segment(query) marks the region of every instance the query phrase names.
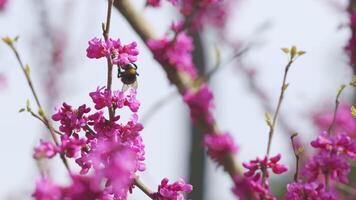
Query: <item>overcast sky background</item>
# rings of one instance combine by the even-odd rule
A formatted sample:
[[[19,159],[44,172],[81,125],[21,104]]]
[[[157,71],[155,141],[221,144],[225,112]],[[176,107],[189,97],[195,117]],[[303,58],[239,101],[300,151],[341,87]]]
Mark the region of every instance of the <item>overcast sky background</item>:
[[[308,117],[311,111],[323,108],[331,107],[337,88],[351,79],[351,71],[347,64],[347,60],[343,50],[350,34],[348,28],[339,28],[347,23],[347,15],[340,10],[346,2],[338,1],[341,7],[335,6],[337,1],[317,0],[240,0],[233,13],[233,18],[229,23],[229,36],[243,41],[254,39],[263,41],[263,45],[251,50],[244,58],[243,62],[249,67],[254,67],[258,72],[258,83],[270,96],[275,106],[277,100],[286,58],[281,52],[279,48],[294,45],[308,53],[293,65],[288,78],[290,83],[282,109],[286,121],[305,138],[311,138],[316,131]],[[25,80],[13,55],[4,44],[0,44],[0,72],[8,76],[7,88],[0,90],[0,159],[0,199],[29,199],[21,193],[30,193],[33,189],[35,180],[38,175],[32,156],[33,147],[46,132],[38,121],[25,113],[19,114],[18,109],[24,106],[27,98],[33,101]],[[105,84],[106,72],[105,60],[88,60],[85,55],[88,40],[96,36],[101,37],[101,24],[106,14],[106,2],[97,0],[53,0],[47,2],[51,15],[49,20],[69,36],[69,42],[65,74],[62,78],[62,95],[54,104],[59,105],[64,101],[76,107],[84,103],[92,105],[88,93]],[[245,77],[231,65],[214,74],[211,84],[214,91],[216,108],[214,112],[221,130],[228,131],[232,134],[240,148],[238,155],[239,161],[246,161],[265,154],[268,128],[265,124],[263,109],[256,97],[249,92]],[[176,98],[166,105],[146,124],[142,134],[146,147],[146,160],[147,170],[140,175],[146,184],[155,189],[164,176],[173,181],[187,176],[187,162],[189,138],[188,111],[180,98]],[[25,62],[30,64],[35,85],[39,91],[41,99],[45,98],[42,80],[45,75],[43,68],[49,67],[40,65],[38,57],[46,53],[46,49],[38,49],[43,41],[39,38],[37,10],[35,4],[38,0],[11,0],[5,13],[0,13],[0,37],[20,35],[18,46]],[[138,63],[140,76],[139,81],[138,97],[141,102],[140,117],[144,114],[153,104],[176,89],[170,86],[161,68],[152,58],[151,54],[119,13],[113,11],[111,35],[120,38],[125,43],[137,41],[141,52]],[[208,161],[206,200],[233,199],[230,190],[232,184],[230,179],[212,162]],[[150,21],[154,30],[162,36],[173,19],[173,8],[166,2],[162,10],[146,9],[141,12]],[[283,157],[282,161],[292,167],[293,158],[289,152],[290,146],[289,140],[281,130],[277,129],[273,140],[272,155],[281,152]],[[67,180],[59,158],[51,161],[56,182],[65,184]],[[212,50],[214,34],[210,31],[204,35],[210,64],[214,61]],[[251,37],[251,33],[267,21],[270,25],[268,29]],[[140,190],[136,190],[128,199],[146,199]],[[138,10],[143,8],[143,0],[135,1]],[[114,80],[114,88],[121,88],[120,80]],[[222,59],[229,56],[222,48]],[[345,92],[344,99],[350,96],[350,92]],[[54,109],[47,111],[52,113]]]

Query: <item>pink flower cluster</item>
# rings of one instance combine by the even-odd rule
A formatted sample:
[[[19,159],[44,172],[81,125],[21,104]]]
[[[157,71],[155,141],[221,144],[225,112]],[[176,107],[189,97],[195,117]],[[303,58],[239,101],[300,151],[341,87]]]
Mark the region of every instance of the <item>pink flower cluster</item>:
[[[110,107],[121,108],[125,106],[129,107],[132,112],[137,112],[140,105],[140,103],[136,98],[136,94],[137,96],[136,90],[131,90],[129,95],[125,96],[123,91],[119,90],[112,92],[109,90],[102,88],[104,87],[100,88],[98,87],[96,91],[89,94],[93,101],[95,105],[95,109],[99,110],[105,107],[112,108]]]
[[[144,159],[144,145],[139,132],[144,128],[138,121],[137,113],[140,103],[136,100],[136,90],[130,90],[128,94],[118,91],[110,92],[112,91],[102,88],[98,88],[95,92],[89,93],[95,105],[97,111],[91,114],[88,112],[92,111],[85,104],[76,109],[65,103],[51,118],[60,123],[61,143],[57,146],[49,142],[41,142],[35,149],[34,157],[37,159],[44,158],[51,158],[58,153],[65,155],[68,158],[73,158],[77,164],[81,167],[80,176],[72,174],[72,178],[73,184],[67,187],[55,186],[47,180],[42,179],[37,185],[36,191],[33,195],[37,200],[74,199],[99,199],[125,199],[128,192],[132,186],[136,171],[145,171]],[[111,118],[107,119],[104,114],[104,109],[108,107],[114,110],[114,114],[117,109],[122,109],[125,105],[132,113],[132,117],[125,123],[119,123],[120,115],[116,115]],[[58,198],[54,195],[52,199],[45,196],[56,190]],[[92,172],[88,173],[90,169]]]
[[[185,183],[182,179],[178,181],[171,184],[168,184],[169,180],[166,178],[164,178],[161,182],[161,183],[158,187],[158,192],[157,192],[152,195],[153,199],[158,200],[184,200],[184,196],[181,193],[181,192],[186,193],[190,193],[193,189],[192,185]]]
[[[265,199],[272,200],[277,199],[271,195],[269,189],[269,185],[268,180],[269,174],[268,169],[270,169],[276,174],[281,174],[287,171],[288,170],[287,166],[279,164],[277,163],[281,160],[281,155],[279,154],[275,156],[270,158],[269,159],[266,155],[263,159],[257,158],[253,160],[248,163],[243,163],[243,166],[248,170],[244,174],[245,177],[248,178],[248,182],[251,188],[252,189]],[[263,181],[263,172],[265,174],[265,178]]]
[[[210,109],[214,107],[212,100],[213,100],[213,95],[209,88],[206,84],[200,86],[198,90],[194,92],[189,90],[185,92],[183,98],[184,102],[186,102],[190,109],[190,114],[193,121],[195,122],[199,120],[203,120],[208,124],[214,123],[213,122],[213,117],[211,112]]]
[[[87,57],[89,58],[93,58],[98,59],[104,57],[111,57],[112,59],[113,64],[117,64],[121,66],[137,61],[137,56],[139,53],[136,42],[132,42],[132,43],[126,45],[122,45],[120,39],[116,40],[110,38],[106,41],[96,38],[94,38],[88,42],[89,46],[86,51],[87,53]]]
[[[306,199],[311,200],[336,200],[339,199],[335,197],[335,195],[331,192],[326,191],[323,184],[318,183],[314,182],[309,183],[295,182],[294,182],[287,185],[287,191],[285,195],[285,199],[288,200],[302,200]]]
[[[322,132],[320,136],[317,137],[317,139],[311,142],[311,146],[320,150],[309,160],[304,169],[303,172],[306,177],[308,181],[316,181],[320,174],[328,174],[332,180],[337,180],[343,183],[347,183],[348,181],[347,175],[350,170],[350,165],[346,159],[356,159],[356,141],[352,140],[350,137],[345,134],[341,134],[333,136],[328,135],[327,132]]]
[[[208,149],[208,153],[210,157],[214,160],[218,162],[222,160],[226,155],[227,154],[232,153],[236,153],[238,149],[236,145],[235,144],[233,139],[229,133],[226,133],[222,134],[205,134],[203,143]]]
[[[8,2],[7,0],[0,0],[0,11],[4,10]]]
[[[133,178],[133,174],[135,170],[135,156],[134,152],[119,145],[107,142],[101,142],[97,146],[95,153],[92,153],[93,159],[93,165],[95,169],[94,175],[89,175],[85,176],[81,175],[71,175],[72,184],[64,187],[56,185],[44,177],[37,181],[35,192],[33,193],[33,197],[37,200],[60,200],[64,199],[73,200],[87,199],[88,200],[101,199],[105,200],[114,199],[126,199],[127,192],[131,187]]]
[[[153,53],[156,60],[163,64],[168,64],[178,71],[183,72],[191,76],[192,79],[195,79],[197,76],[197,71],[195,66],[192,60],[192,52],[194,49],[193,40],[188,34],[184,32],[179,32],[181,33],[177,33],[176,37],[172,39],[165,37],[163,39],[153,40],[154,39],[148,40],[147,44]]]
[[[161,0],[147,0],[147,5],[154,7],[160,7],[161,5]],[[173,5],[177,5],[178,1],[179,0],[166,0],[168,1]]]
[[[335,124],[333,130],[334,133],[347,133],[348,135],[352,137],[356,137],[356,119],[352,117],[350,110],[351,107],[352,106],[346,103],[341,103],[337,112]],[[320,131],[327,130],[328,128],[332,122],[333,116],[333,111],[323,111],[325,112],[316,113],[313,117],[314,122],[318,127]]]

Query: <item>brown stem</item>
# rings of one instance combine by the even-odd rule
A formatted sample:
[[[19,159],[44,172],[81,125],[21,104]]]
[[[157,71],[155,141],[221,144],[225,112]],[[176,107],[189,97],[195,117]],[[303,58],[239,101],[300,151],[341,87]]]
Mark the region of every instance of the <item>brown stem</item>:
[[[103,36],[106,42],[109,38],[110,27],[111,21],[111,17],[113,4],[115,0],[108,0],[107,13],[106,22],[104,26],[103,24]],[[106,88],[111,91],[112,83],[113,64],[111,55],[107,59],[107,70],[108,68],[107,75],[107,86]],[[108,109],[109,115],[109,119],[112,120],[114,116],[114,112],[112,107],[109,107]]]
[[[129,0],[122,0],[116,1],[114,3],[115,8],[123,15],[132,27],[145,43],[149,40],[157,38],[153,32],[151,26],[142,15],[142,13],[140,13],[134,8]],[[165,71],[167,76],[171,83],[175,85],[182,96],[187,90],[194,90],[195,88],[193,80],[189,81],[184,80],[178,73],[174,68],[167,63],[160,63],[162,67]],[[240,169],[239,170],[239,165],[233,154],[228,154],[224,160],[222,164],[225,170],[232,177],[242,173]],[[218,134],[221,133],[215,121],[213,123],[209,124],[202,120],[198,120],[197,125],[204,133],[214,133]]]
[[[328,132],[329,135],[331,135],[333,127],[334,127],[336,120],[338,108],[340,103],[339,99],[342,92],[345,88],[347,86],[343,85],[342,85],[339,90],[336,96],[335,101],[335,106],[334,110],[333,117],[332,121],[329,127],[327,132]]]
[[[275,128],[275,127],[279,113],[286,89],[288,86],[286,83],[287,75],[291,65],[292,64],[294,60],[292,59],[290,59],[290,60],[286,66],[285,69],[282,84],[281,88],[281,92],[279,98],[275,113],[273,117],[272,124],[270,127],[268,142],[266,155],[269,156],[271,147],[272,140]]]
[[[43,120],[45,119],[43,119],[38,115],[32,111],[30,111],[30,114],[34,117],[41,121],[48,129],[50,129],[49,125]],[[64,135],[62,133],[57,130],[53,130],[56,134],[62,136],[60,135]]]
[[[134,181],[134,185],[136,186],[143,192],[151,199],[154,199],[152,195],[153,194],[152,190],[145,185],[138,177],[135,177]]]
[[[290,137],[292,145],[293,150],[296,160],[296,169],[294,177],[294,181],[297,182],[299,178],[298,179],[299,169],[299,162],[300,158],[299,155],[300,153],[296,146],[294,141],[295,137],[297,137],[298,134],[296,133],[294,134]]]
[[[38,110],[41,110],[42,114],[41,115],[43,122],[45,123],[49,130],[51,134],[52,138],[54,142],[58,147],[59,144],[58,140],[56,137],[55,132],[53,127],[49,121],[44,111],[43,112],[43,107],[42,107],[39,99],[30,77],[30,74],[28,70],[24,65],[20,56],[16,48],[12,42],[11,43],[7,43],[15,55],[18,62],[24,74],[32,93],[38,107]],[[67,161],[63,153],[60,156],[68,172],[71,173],[71,171]]]

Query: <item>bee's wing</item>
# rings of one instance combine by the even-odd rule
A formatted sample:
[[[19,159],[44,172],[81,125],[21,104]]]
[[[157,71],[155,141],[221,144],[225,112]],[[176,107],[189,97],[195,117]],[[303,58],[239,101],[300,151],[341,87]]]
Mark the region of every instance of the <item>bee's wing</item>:
[[[136,81],[131,85],[133,89],[137,90],[138,86],[138,82]]]
[[[122,92],[126,92],[130,87],[129,85],[125,84],[123,84],[122,88]]]

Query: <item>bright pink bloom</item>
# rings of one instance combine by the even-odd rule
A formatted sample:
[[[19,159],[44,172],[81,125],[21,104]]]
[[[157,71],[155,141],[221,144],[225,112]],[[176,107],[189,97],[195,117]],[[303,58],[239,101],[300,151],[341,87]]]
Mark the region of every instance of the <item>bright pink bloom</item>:
[[[271,195],[269,191],[269,187],[268,180],[269,174],[268,169],[272,169],[272,171],[276,174],[281,174],[287,171],[288,170],[287,166],[279,164],[278,163],[281,158],[281,154],[277,154],[276,156],[269,158],[265,155],[264,159],[256,158],[256,160],[253,160],[248,163],[243,163],[243,167],[244,167],[249,170],[243,174],[248,180],[250,186],[254,191],[258,193],[266,199],[275,200],[273,199],[277,199]],[[262,172],[265,171],[266,178],[264,182],[262,180]]]
[[[140,104],[140,103],[136,98],[136,94],[137,94],[136,90],[132,89],[131,88],[130,93],[125,96],[124,92],[120,90],[119,90],[112,92],[109,90],[102,88],[98,87],[96,91],[89,94],[95,104],[95,109],[99,110],[105,107],[110,107],[114,106],[116,108],[121,108],[125,106],[129,107],[132,112],[137,112],[139,108]]]
[[[324,151],[329,152],[332,154],[338,155],[343,154],[352,159],[356,159],[356,141],[352,140],[350,137],[345,134],[339,134],[335,136],[331,136],[325,131],[318,136],[316,140],[312,141],[311,144],[314,148],[319,148],[319,149]]]
[[[336,180],[342,183],[348,183],[348,180],[347,175],[350,171],[350,166],[344,157],[333,154],[323,151],[322,151],[312,157],[305,166],[302,172],[309,182],[315,181],[320,175],[324,175],[324,173],[328,173],[331,179],[332,180]]]
[[[52,143],[48,141],[46,141],[40,140],[40,144],[38,144],[35,148],[35,152],[33,156],[35,159],[50,158],[54,157],[57,153],[58,151],[56,146]]]
[[[52,183],[51,181],[46,178],[43,177],[36,181],[36,187],[34,192],[32,195],[33,198],[37,200],[60,200],[62,199],[61,188]]]
[[[287,191],[285,195],[285,199],[288,200],[306,200],[304,199],[313,200],[337,200],[337,199],[332,192],[327,192],[322,184],[316,182],[306,183],[298,182],[294,182],[287,185]]]
[[[117,64],[121,66],[137,61],[137,56],[139,53],[136,42],[132,42],[132,43],[126,45],[122,45],[120,39],[116,40],[114,40],[110,38],[106,41],[96,38],[94,38],[88,42],[89,46],[86,51],[87,51],[87,57],[89,58],[93,58],[98,59],[104,57],[111,57],[114,64]]]
[[[314,148],[318,148],[319,150],[308,162],[303,170],[304,174],[309,181],[313,181],[317,179],[320,175],[328,174],[331,179],[344,183],[348,182],[347,174],[350,172],[350,166],[346,159],[356,159],[356,142],[354,141],[348,136],[344,134],[340,134],[335,136],[330,136],[327,132],[323,132],[317,137],[318,138],[310,143]]]
[[[352,137],[356,137],[356,119],[352,117],[350,109],[351,107],[352,106],[346,103],[341,103],[337,112],[335,124],[333,128],[333,133],[346,133],[350,136]],[[321,112],[314,114],[313,118],[314,122],[318,127],[320,131],[327,130],[332,122],[334,111],[323,111],[325,112]]]
[[[80,131],[81,129],[87,125],[87,118],[86,113],[90,112],[90,108],[86,107],[85,103],[78,108],[79,109],[75,109],[71,106],[65,103],[64,102],[62,106],[51,118],[55,121],[60,121],[61,125],[59,128],[60,131],[70,135],[74,132],[76,133]]]
[[[161,0],[147,0],[147,5],[154,7],[160,7],[161,3]]]
[[[147,0],[147,5],[154,7],[160,7],[161,5],[161,0]],[[167,0],[173,4],[171,5],[177,5],[178,1],[179,0]]]
[[[70,136],[66,135],[61,136],[61,140],[60,151],[70,158],[77,157],[82,149],[85,147],[86,143],[86,139],[82,138],[83,139],[79,139],[79,136],[75,134],[73,134],[73,137],[68,137]]]
[[[101,194],[100,186],[98,182],[93,181],[93,177],[89,176],[72,175],[71,177],[72,181],[71,185],[62,189],[63,193],[64,199],[73,200],[80,200],[85,199],[90,200],[94,200],[99,198]]]
[[[223,159],[226,154],[232,153],[236,153],[238,149],[233,140],[233,139],[229,133],[225,133],[223,134],[206,134],[204,137],[204,142],[203,140],[204,145],[208,148],[208,153],[211,157],[214,160],[219,161]]]
[[[194,79],[197,77],[197,71],[192,60],[192,52],[194,49],[193,41],[191,37],[184,32],[179,32],[174,41],[171,40],[166,37],[162,39],[158,40],[148,40],[147,44],[153,53],[156,60],[163,64],[168,64],[173,67],[180,72],[184,72],[189,75]]]
[[[234,184],[234,188],[233,186],[232,191],[236,197],[237,197],[241,200],[247,200],[254,199],[258,199],[255,192],[253,190],[250,185],[250,181],[244,177],[240,176],[236,176],[233,178]]]
[[[8,2],[7,0],[0,0],[0,11],[4,10]]]
[[[200,119],[205,121],[205,122],[209,124],[213,123],[213,117],[210,111],[210,109],[214,107],[213,104],[212,99],[213,101],[213,95],[209,88],[205,83],[204,85],[200,86],[199,90],[195,92],[189,90],[184,93],[184,95],[183,99],[188,105],[190,109],[190,114],[193,121],[195,122]]]
[[[153,195],[153,199],[158,200],[184,200],[184,196],[180,193],[182,192],[186,193],[190,193],[193,189],[192,185],[185,183],[183,179],[178,180],[180,181],[175,182],[172,184],[168,184],[169,181],[168,178],[164,178],[161,182],[161,183],[158,187],[158,192],[154,193]]]

